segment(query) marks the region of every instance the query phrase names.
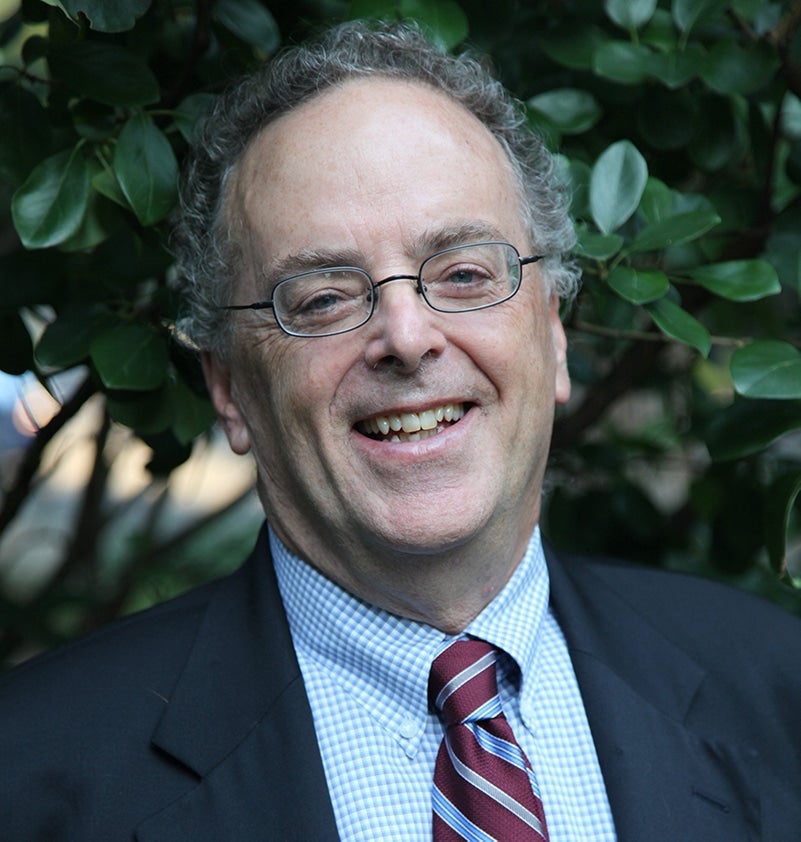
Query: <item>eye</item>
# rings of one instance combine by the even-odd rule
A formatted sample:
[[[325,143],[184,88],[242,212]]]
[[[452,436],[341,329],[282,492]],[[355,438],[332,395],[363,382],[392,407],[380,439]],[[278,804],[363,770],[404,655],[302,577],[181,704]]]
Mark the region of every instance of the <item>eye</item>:
[[[299,315],[308,314],[306,315],[321,314],[333,310],[345,302],[352,300],[353,296],[346,294],[339,290],[329,289],[331,290],[320,290],[302,300],[297,302],[292,305],[292,309]]]
[[[346,270],[311,272],[284,280],[275,287],[273,294],[274,305],[283,324],[293,330],[303,333],[337,328],[360,318],[369,310],[370,304],[365,295],[369,288],[369,279],[362,272]]]
[[[439,283],[448,283],[457,286],[466,286],[480,284],[487,281],[488,275],[486,271],[475,267],[458,267],[449,270],[447,274],[439,280]]]
[[[487,289],[495,286],[496,280],[492,272],[478,264],[461,262],[457,264],[437,267],[436,274],[425,279],[427,293],[436,298],[458,298],[473,297],[484,294]]]

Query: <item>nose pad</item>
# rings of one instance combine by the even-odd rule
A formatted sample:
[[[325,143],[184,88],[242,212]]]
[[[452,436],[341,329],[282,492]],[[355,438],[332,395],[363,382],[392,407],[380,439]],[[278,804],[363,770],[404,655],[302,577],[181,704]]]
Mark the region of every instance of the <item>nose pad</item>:
[[[409,372],[417,370],[424,359],[439,355],[445,347],[446,341],[439,325],[438,315],[423,299],[419,292],[419,280],[417,276],[397,275],[383,280],[375,284],[376,310],[371,320],[372,330],[365,354],[366,363],[374,369],[384,366]],[[410,281],[414,284],[382,288],[384,284],[400,280]]]

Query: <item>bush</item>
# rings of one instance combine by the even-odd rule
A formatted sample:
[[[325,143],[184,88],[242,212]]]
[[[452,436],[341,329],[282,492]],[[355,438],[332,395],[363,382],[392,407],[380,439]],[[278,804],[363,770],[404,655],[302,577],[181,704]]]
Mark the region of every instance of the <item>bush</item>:
[[[575,306],[566,314],[575,397],[557,420],[545,527],[556,544],[724,577],[801,610],[794,580],[801,576],[801,526],[796,502],[801,485],[801,17],[798,3],[752,0],[608,0],[602,3],[453,0],[307,0],[299,4],[252,0],[25,0],[12,6],[0,30],[0,198],[0,324],[3,330],[0,369],[13,375],[31,372],[58,401],[57,410],[4,473],[0,513],[0,604],[5,632],[2,655],[50,644],[238,563],[258,520],[252,508],[231,520],[229,506],[187,518],[175,527],[161,516],[164,496],[193,450],[207,452],[212,416],[196,361],[170,338],[175,306],[169,291],[169,217],[175,202],[178,167],[195,126],[226,81],[324,24],[350,17],[415,17],[449,48],[474,47],[491,56],[503,81],[525,102],[530,122],[558,153],[572,192],[585,283]],[[77,415],[89,417],[94,457],[81,486],[72,526],[51,567],[22,596],[11,588],[8,533],[23,509],[47,489],[46,455]],[[116,458],[135,442],[147,447],[151,488],[158,492],[136,524],[126,526],[107,482]]]

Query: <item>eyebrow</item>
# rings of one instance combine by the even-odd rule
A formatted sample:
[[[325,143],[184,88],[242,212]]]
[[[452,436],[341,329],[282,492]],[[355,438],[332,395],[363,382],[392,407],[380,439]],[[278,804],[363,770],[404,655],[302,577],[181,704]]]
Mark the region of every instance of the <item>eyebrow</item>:
[[[284,278],[310,271],[338,267],[348,266],[365,269],[365,256],[357,251],[346,249],[324,249],[310,247],[268,263],[261,268],[260,276],[269,289]],[[443,227],[429,229],[414,237],[406,251],[419,262],[436,252],[456,246],[489,241],[505,241],[504,235],[494,226],[486,222],[470,220],[451,224]]]
[[[348,250],[334,250],[311,248],[305,248],[300,251],[286,256],[263,266],[260,273],[261,277],[272,285],[284,278],[305,272],[320,269],[347,266],[359,267],[363,259],[361,255],[356,252]]]
[[[454,223],[440,228],[432,228],[415,238],[413,251],[421,260],[435,252],[455,246],[491,241],[506,241],[507,237],[500,232],[496,227],[486,222],[473,220],[468,220],[461,222]]]

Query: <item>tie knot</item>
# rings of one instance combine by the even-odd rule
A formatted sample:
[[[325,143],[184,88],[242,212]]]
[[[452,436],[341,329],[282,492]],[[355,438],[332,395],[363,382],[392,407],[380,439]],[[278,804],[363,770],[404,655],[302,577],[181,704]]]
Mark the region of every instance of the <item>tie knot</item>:
[[[495,666],[499,651],[485,641],[461,638],[451,643],[432,663],[429,684],[429,695],[431,703],[443,716],[448,725],[491,718],[501,714],[501,704],[498,696]]]

